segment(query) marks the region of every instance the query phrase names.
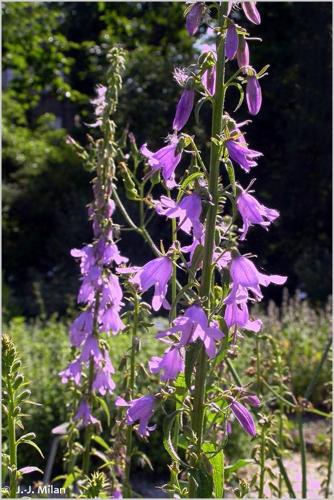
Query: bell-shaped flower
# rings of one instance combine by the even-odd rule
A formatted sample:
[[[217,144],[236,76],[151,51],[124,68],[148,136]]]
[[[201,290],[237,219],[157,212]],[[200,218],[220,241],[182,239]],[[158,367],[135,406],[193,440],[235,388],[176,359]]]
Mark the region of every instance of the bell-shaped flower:
[[[193,193],[182,198],[181,202],[175,202],[170,198],[166,196],[161,196],[160,201],[155,202],[155,208],[157,213],[172,219],[176,217],[179,221],[178,227],[186,233],[191,235],[191,230],[193,230],[193,234],[196,239],[200,239],[203,232],[203,227],[200,221],[200,217],[202,210],[201,198],[197,193]]]
[[[235,400],[233,400],[230,407],[232,411],[242,428],[249,434],[254,437],[256,434],[256,429],[253,417],[247,408],[239,402]]]
[[[145,292],[153,286],[155,287],[152,302],[152,306],[155,311],[159,310],[162,306],[166,309],[170,310],[170,305],[166,299],[168,284],[172,274],[173,267],[171,259],[166,256],[159,257],[150,261],[142,267],[135,266],[128,268],[117,268],[117,272],[121,274],[134,274],[134,276],[130,279],[131,283],[136,284],[141,292]]]
[[[258,80],[256,76],[252,75],[247,78],[246,93],[246,100],[248,108],[250,114],[254,115],[258,114],[261,107],[262,101],[262,93],[260,85]]]
[[[240,255],[233,258],[230,267],[230,273],[233,283],[232,290],[226,300],[233,299],[238,300],[238,293],[240,293],[239,286],[249,290],[258,300],[263,298],[260,287],[261,285],[266,287],[271,283],[281,285],[285,283],[288,277],[277,275],[266,275],[258,271],[253,262],[244,256]]]
[[[267,230],[270,224],[279,217],[279,213],[277,210],[268,208],[265,206],[259,203],[257,199],[244,190],[242,188],[241,191],[237,198],[236,204],[243,221],[243,226],[241,230],[242,233],[239,240],[244,240],[247,234],[249,227],[254,224],[258,224]]]
[[[100,360],[96,366],[95,377],[92,386],[93,389],[102,395],[105,395],[107,392],[112,393],[115,388],[115,384],[111,376],[115,371],[108,354],[105,350],[103,354],[103,359]]]
[[[96,424],[100,426],[100,421],[94,417],[91,413],[88,403],[84,400],[82,400],[79,405],[77,412],[74,417],[74,419],[79,421],[81,420],[84,427],[86,427],[91,424]]]
[[[81,249],[77,249],[75,248],[70,251],[71,255],[75,258],[81,259],[80,260],[80,270],[82,275],[86,275],[89,271],[95,264],[96,262],[94,246],[92,245],[86,245]]]
[[[251,406],[257,408],[261,405],[261,402],[258,397],[254,394],[249,394],[241,399]]]
[[[251,168],[257,166],[256,158],[263,156],[262,153],[255,150],[249,149],[242,135],[241,135],[236,139],[228,139],[225,144],[231,159],[240,165],[241,168],[247,172],[249,172]]]
[[[248,44],[244,37],[240,37],[239,39],[239,43],[237,53],[237,60],[239,68],[245,68],[250,65],[249,64],[250,61],[249,48]]]
[[[72,380],[76,385],[80,385],[82,371],[81,370],[81,362],[79,358],[77,358],[69,364],[69,366],[64,370],[59,373],[59,375],[61,378],[61,382],[65,384],[66,383],[70,380]]]
[[[262,325],[262,320],[251,320],[249,314],[248,305],[247,307],[248,294],[247,290],[239,286],[236,294],[231,294],[225,299],[224,303],[226,306],[224,315],[224,319],[228,328],[234,327],[236,332],[238,328],[242,328],[250,331],[257,332],[261,331]]]
[[[156,425],[149,427],[148,423],[153,414],[154,410],[155,401],[155,397],[150,395],[149,395],[127,402],[122,398],[118,397],[115,402],[115,405],[119,407],[128,407],[126,421],[127,425],[132,425],[138,421],[139,421],[139,426],[137,431],[140,436],[144,437],[148,436],[150,432],[154,430]]]
[[[256,6],[257,1],[243,1],[242,3],[242,7],[245,14],[248,19],[248,20],[257,25],[261,24],[261,18]]]
[[[96,253],[98,257],[101,261],[104,266],[110,266],[113,262],[117,265],[128,262],[128,258],[124,257],[121,255],[117,246],[114,242],[107,239],[108,238],[101,237],[98,241],[96,247]]]
[[[81,354],[79,359],[83,362],[87,362],[91,359],[93,359],[95,363],[98,363],[103,360],[103,355],[99,347],[97,338],[95,336],[91,335],[89,336],[88,336],[84,344],[83,345]]]
[[[198,31],[199,25],[200,27],[202,17],[204,5],[202,2],[195,2],[191,7],[186,17],[186,28],[190,36],[193,36]]]
[[[163,372],[160,377],[162,381],[173,380],[177,377],[179,373],[184,371],[184,360],[181,353],[181,349],[173,347],[165,351],[163,357],[153,356],[149,362],[149,369],[151,373],[155,374],[161,371]]]
[[[208,357],[213,358],[216,353],[216,346],[215,341],[221,339],[224,335],[222,331],[220,330],[216,321],[211,321],[209,324],[207,316],[203,309],[197,305],[192,305],[184,313],[184,315],[176,318],[173,322],[172,327],[164,331],[159,332],[155,337],[160,339],[172,335],[179,333],[181,334],[179,341],[180,342],[174,343],[174,347],[182,347],[195,341],[200,338],[204,344]]]
[[[238,36],[236,28],[234,23],[233,22],[229,22],[229,23],[226,35],[225,50],[226,57],[230,60],[231,60],[235,57],[238,47]]]
[[[93,316],[91,310],[88,310],[81,313],[73,322],[70,328],[70,339],[72,346],[79,347],[89,335],[91,335],[93,327]]]
[[[182,93],[176,108],[176,113],[173,122],[173,129],[176,131],[180,131],[187,123],[193,108],[195,92],[193,89],[189,89],[185,88]]]
[[[178,147],[178,140],[176,136],[172,136],[170,139],[170,143],[162,148],[155,152],[151,152],[147,147],[146,143],[142,146],[140,150],[143,156],[147,158],[151,171],[149,175],[153,175],[156,171],[161,171],[164,179],[168,188],[171,189],[176,186],[175,177],[175,170],[181,159],[182,155],[177,149]]]
[[[201,78],[201,81],[204,87],[210,96],[212,96],[215,94],[216,80],[216,66],[215,64],[206,69]],[[214,61],[216,61],[217,57],[216,51],[215,47],[211,46],[205,43],[201,48],[202,54],[206,54],[211,53]]]

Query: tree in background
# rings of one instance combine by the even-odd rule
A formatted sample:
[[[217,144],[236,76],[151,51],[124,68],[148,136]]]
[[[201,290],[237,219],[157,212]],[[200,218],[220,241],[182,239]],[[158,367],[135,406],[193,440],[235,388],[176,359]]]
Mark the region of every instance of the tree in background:
[[[117,122],[134,132],[139,144],[148,136],[163,138],[177,99],[177,90],[170,77],[173,67],[187,64],[194,48],[186,34],[180,3],[57,2],[32,4],[23,2],[3,4],[3,63],[5,91],[3,95],[3,158],[4,164],[3,213],[5,280],[4,297],[8,314],[20,312],[30,315],[38,313],[38,300],[32,300],[33,291],[41,293],[47,310],[64,312],[75,292],[76,282],[68,249],[89,238],[89,229],[85,222],[85,205],[89,198],[88,177],[65,144],[66,131],[75,137],[84,138],[87,129],[79,119],[79,114],[89,123],[91,114],[87,104],[96,83],[101,80],[107,50],[116,43],[124,45],[130,55]],[[271,84],[269,89],[264,85],[265,103],[261,117],[253,126],[249,139],[260,137],[259,148],[269,160],[257,187],[264,202],[282,207],[282,223],[272,231],[265,252],[261,251],[264,235],[257,235],[251,246],[263,256],[261,263],[270,267],[272,257],[289,274],[291,286],[300,287],[315,300],[323,300],[330,291],[329,267],[330,243],[329,197],[330,191],[330,92],[331,52],[330,38],[331,4],[315,3],[281,2],[267,5],[262,15],[271,19],[257,28],[256,35],[267,40],[261,51],[254,51],[254,64],[261,65],[269,52],[275,55],[275,67],[270,68]],[[144,260],[145,248],[134,239],[126,254]],[[155,234],[164,232],[164,224],[153,227]],[[309,65],[310,60],[318,60],[318,65]],[[279,33],[280,45],[275,44]]]

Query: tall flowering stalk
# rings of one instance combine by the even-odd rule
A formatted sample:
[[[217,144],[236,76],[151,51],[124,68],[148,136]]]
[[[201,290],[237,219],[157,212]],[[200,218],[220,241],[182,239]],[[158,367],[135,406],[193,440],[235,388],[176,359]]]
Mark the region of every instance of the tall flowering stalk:
[[[173,413],[167,416],[164,426],[164,444],[173,461],[168,489],[181,496],[223,496],[224,447],[234,419],[253,438],[256,433],[256,424],[248,407],[260,407],[261,401],[246,388],[215,377],[215,367],[223,364],[232,374],[234,381],[239,379],[227,355],[242,336],[242,329],[257,333],[261,330],[261,321],[252,318],[247,304],[263,299],[262,288],[272,283],[282,285],[287,278],[277,275],[266,275],[255,266],[251,255],[241,253],[238,247],[254,224],[266,228],[280,216],[278,212],[263,205],[251,194],[252,181],[246,189],[234,180],[239,167],[249,174],[263,154],[249,147],[242,129],[249,122],[237,123],[225,109],[225,98],[230,87],[235,86],[240,92],[239,108],[245,97],[249,114],[255,115],[261,110],[262,96],[259,80],[265,75],[267,67],[258,72],[249,65],[250,55],[248,32],[235,22],[233,12],[238,2],[226,2],[208,6],[202,1],[186,7],[186,27],[192,37],[202,26],[209,24],[216,39],[216,44],[203,46],[198,62],[189,68],[176,68],[174,78],[182,89],[166,145],[155,151],[150,150],[149,141],[139,148],[145,165],[141,170],[143,177],[140,181],[137,173],[129,173],[134,185],[138,187],[142,201],[159,215],[172,221],[172,237],[170,243],[157,248],[147,230],[148,218],[141,219],[139,227],[129,216],[117,194],[115,199],[128,225],[144,238],[153,251],[154,257],[142,267],[119,266],[118,272],[142,294],[154,289],[151,305],[154,311],[167,309],[171,323],[167,330],[157,333],[157,339],[166,343],[166,349],[162,357],[153,356],[148,365],[151,374],[160,374],[161,390],[155,395],[147,394],[139,398],[117,399],[117,405],[126,409],[125,420],[126,425],[139,424],[137,431],[142,438],[147,438],[154,427],[149,423],[156,405],[172,398],[175,404]],[[196,145],[194,137],[183,131],[188,125],[195,105],[197,119],[203,102],[210,102],[212,110],[209,163]],[[261,19],[255,2],[240,2],[250,23],[259,24]],[[154,200],[154,187],[160,178],[166,193]],[[179,458],[179,444],[181,435],[186,451],[186,461]],[[233,66],[236,58],[238,68],[226,79],[226,62]],[[178,477],[183,469],[188,479],[187,487],[181,486]],[[181,271],[186,278],[186,285],[181,286],[178,276]],[[223,441],[216,440],[217,433],[223,433]],[[239,217],[243,228],[236,226]],[[145,190],[147,180],[152,186]]]
[[[118,277],[115,273],[115,266],[125,263],[127,259],[121,255],[116,244],[117,230],[112,218],[116,206],[112,199],[113,181],[115,174],[115,158],[117,151],[115,140],[115,124],[110,117],[116,110],[119,92],[122,84],[121,76],[124,69],[124,52],[120,49],[112,49],[108,55],[109,68],[107,74],[107,86],[98,86],[96,98],[92,101],[95,111],[95,122],[89,126],[100,128],[103,138],[91,143],[87,152],[70,137],[67,141],[74,146],[78,153],[85,161],[87,167],[96,174],[92,182],[94,198],[88,209],[93,231],[93,241],[80,249],[73,249],[70,254],[80,261],[81,283],[77,300],[82,309],[70,328],[70,341],[76,355],[69,365],[60,375],[63,383],[70,383],[77,394],[78,404],[73,417],[72,426],[81,425],[85,430],[82,464],[82,473],[88,475],[90,468],[90,451],[93,432],[101,428],[100,421],[93,415],[100,405],[104,408],[101,396],[114,391],[115,385],[112,377],[115,371],[110,358],[106,341],[103,335],[115,335],[126,328],[120,316],[123,300],[123,294]]]

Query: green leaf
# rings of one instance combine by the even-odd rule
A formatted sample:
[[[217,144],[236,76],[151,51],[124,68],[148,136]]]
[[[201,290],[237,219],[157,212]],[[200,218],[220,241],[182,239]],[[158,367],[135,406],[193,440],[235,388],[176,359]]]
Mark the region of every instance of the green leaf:
[[[213,482],[211,475],[204,471],[200,469],[199,469],[192,471],[192,474],[196,481],[198,486],[197,487],[197,498],[212,498]]]
[[[235,462],[235,463],[225,467],[224,469],[225,473],[225,475],[229,476],[229,475],[243,467],[252,463],[254,463],[254,460],[250,459],[240,459]]]
[[[166,416],[163,423],[163,443],[166,450],[173,460],[178,463],[182,463],[186,467],[188,467],[180,458],[177,453],[177,452],[174,448],[172,441],[172,429],[177,415],[178,415],[179,411],[175,411],[170,415]]]
[[[236,82],[235,82],[228,84],[228,87],[236,87],[239,91],[240,96],[239,99],[238,103],[236,107],[233,112],[235,112],[239,109],[243,102],[244,98],[244,92],[243,88],[241,84]]]
[[[232,163],[229,159],[225,161],[225,164],[229,179],[229,181],[232,187],[234,197],[235,195],[236,197],[236,192],[235,175],[234,168]]]
[[[202,107],[206,100],[210,101],[212,99],[206,96],[204,97],[202,97],[197,103],[194,111],[196,123],[199,125],[200,123],[200,119],[199,114]]]
[[[224,490],[224,453],[222,449],[217,453],[215,453],[215,447],[213,443],[204,442],[202,447],[204,452],[206,454],[209,461],[212,466],[213,472],[213,485],[214,493],[216,498],[223,498]]]
[[[44,456],[42,452],[36,443],[30,440],[21,440],[23,441],[19,441],[18,444],[22,444],[24,443],[29,445],[34,448],[38,451],[42,458],[44,458]]]
[[[93,440],[101,446],[108,451],[110,450],[110,447],[102,437],[97,435],[93,435],[92,437],[92,441]]]
[[[105,414],[107,418],[108,427],[109,426],[110,426],[111,417],[110,416],[110,412],[108,406],[106,402],[103,398],[97,397],[97,400]]]
[[[180,198],[182,194],[182,191],[186,189],[186,187],[190,184],[196,179],[200,177],[203,177],[203,173],[201,172],[194,172],[184,179],[181,185],[181,188],[179,192],[179,196],[177,197],[177,201],[180,201]]]
[[[75,477],[73,473],[69,474],[68,474],[65,481],[63,485],[63,488],[67,489],[68,487],[72,485],[75,480]]]

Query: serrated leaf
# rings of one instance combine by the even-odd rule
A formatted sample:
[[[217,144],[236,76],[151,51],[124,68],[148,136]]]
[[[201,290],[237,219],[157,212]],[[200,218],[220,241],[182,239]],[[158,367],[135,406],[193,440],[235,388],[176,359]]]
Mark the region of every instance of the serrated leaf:
[[[224,453],[222,449],[217,453],[215,453],[215,447],[213,443],[204,442],[202,448],[208,459],[212,467],[213,473],[212,472],[214,494],[216,498],[223,498],[224,490]]]

